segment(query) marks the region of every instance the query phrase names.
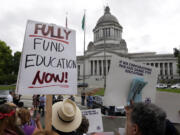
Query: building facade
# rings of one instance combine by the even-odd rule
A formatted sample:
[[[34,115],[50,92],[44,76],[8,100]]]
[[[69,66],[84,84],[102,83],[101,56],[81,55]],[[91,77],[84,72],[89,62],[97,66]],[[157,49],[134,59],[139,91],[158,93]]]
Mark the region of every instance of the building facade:
[[[126,42],[122,37],[123,28],[119,23],[119,22],[116,17],[111,14],[110,9],[109,7],[106,7],[103,16],[99,18],[95,27],[93,30],[94,37],[94,41],[89,43],[87,49],[85,53],[85,56],[77,56],[77,65],[78,79],[81,83],[82,82],[83,76],[83,68],[85,68],[85,82],[87,83],[92,87],[103,87],[104,85],[104,80],[106,77],[109,71],[111,62],[113,55],[115,55],[121,57],[125,57],[135,61],[141,63],[159,68],[160,68],[160,72],[158,76],[158,81],[160,81],[164,80],[169,81],[176,79],[178,79],[177,68],[177,58],[175,58],[173,54],[156,54],[155,52],[133,53],[128,53],[128,50]]]

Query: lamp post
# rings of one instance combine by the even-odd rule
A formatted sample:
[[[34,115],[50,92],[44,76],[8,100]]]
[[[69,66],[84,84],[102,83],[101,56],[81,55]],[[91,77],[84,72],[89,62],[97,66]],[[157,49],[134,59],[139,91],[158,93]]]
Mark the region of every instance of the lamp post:
[[[86,65],[85,65],[85,33],[86,33],[86,20],[84,25],[85,25],[85,27],[84,27],[84,50],[83,49],[84,59],[83,59],[83,90],[85,92],[85,87],[84,86],[85,85],[85,67]],[[84,16],[85,16],[85,13],[84,13]],[[85,11],[84,11],[85,12]]]
[[[106,44],[105,39],[106,41],[105,36],[105,29],[103,29],[103,33],[104,45],[104,60],[103,65],[104,71],[103,69],[104,73],[103,72],[104,75],[104,90],[106,87]]]

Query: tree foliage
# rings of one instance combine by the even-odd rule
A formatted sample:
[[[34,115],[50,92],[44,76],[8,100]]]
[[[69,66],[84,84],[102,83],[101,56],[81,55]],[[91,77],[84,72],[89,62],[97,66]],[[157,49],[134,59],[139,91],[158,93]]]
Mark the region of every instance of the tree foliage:
[[[177,72],[179,75],[180,77],[180,50],[179,50],[176,48],[174,48],[174,56],[177,57]]]
[[[18,71],[19,67],[20,57],[21,56],[21,52],[15,52],[14,56],[12,55],[12,51],[8,45],[3,41],[0,40],[0,84],[11,84],[16,82],[17,78]]]
[[[18,51],[14,53],[13,60],[13,65],[14,69],[13,67],[14,73],[15,74],[17,75],[18,73],[20,61],[21,56],[21,52]]]
[[[12,54],[12,51],[9,46],[7,46],[5,42],[1,41],[0,42],[0,76],[4,74],[10,74],[12,71],[12,57],[13,59],[11,52]]]

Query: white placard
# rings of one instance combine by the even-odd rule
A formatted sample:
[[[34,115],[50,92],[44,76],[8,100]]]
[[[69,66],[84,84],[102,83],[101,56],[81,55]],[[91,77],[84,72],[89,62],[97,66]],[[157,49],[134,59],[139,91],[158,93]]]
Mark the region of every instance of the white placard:
[[[104,101],[104,105],[109,106],[123,106],[127,105],[127,100],[128,96],[131,86],[133,79],[138,78],[142,79],[147,83],[143,89],[142,90],[142,101],[151,100],[151,102],[155,102],[156,88],[157,81],[157,77],[159,72],[159,69],[154,67],[144,65],[125,58],[114,56],[112,59],[112,60],[109,73],[107,77],[107,84],[105,92]]]
[[[91,109],[87,110],[81,110],[83,115],[87,117],[86,118],[89,120],[89,126],[88,133],[97,132],[103,132],[103,128],[102,119],[101,110],[99,109]]]
[[[21,59],[20,70],[18,76],[17,86],[16,89],[17,93],[22,94],[77,94],[77,80],[76,57],[76,35],[74,30],[69,29],[52,24],[38,22],[29,20],[27,23],[24,41]]]
[[[126,135],[125,132],[125,128],[119,128],[119,131],[120,135]]]

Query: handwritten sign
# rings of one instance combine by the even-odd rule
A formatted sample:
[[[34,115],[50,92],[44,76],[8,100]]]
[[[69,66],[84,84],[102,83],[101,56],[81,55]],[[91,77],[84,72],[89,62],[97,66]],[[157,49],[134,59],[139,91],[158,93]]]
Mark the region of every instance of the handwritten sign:
[[[103,126],[102,121],[101,110],[99,109],[91,109],[87,110],[81,110],[83,115],[86,116],[86,117],[89,121],[89,126],[88,133],[97,132],[103,132]]]
[[[23,48],[20,67],[20,71],[18,75],[17,88],[16,87],[17,93],[24,94],[77,94],[77,80],[76,57],[76,43],[75,31],[73,30],[58,26],[54,24],[50,24],[33,21],[28,20],[27,24]]]
[[[128,97],[128,96],[131,91],[130,91],[133,80],[138,78],[140,81],[140,79],[147,83],[146,84],[143,88],[141,92],[142,97],[142,101],[145,102],[147,98],[148,99],[152,101],[150,102],[155,102],[156,88],[157,78],[159,71],[159,69],[154,67],[143,65],[145,64],[138,63],[128,59],[120,57],[114,56],[112,59],[112,60],[109,73],[107,77],[107,86],[105,92],[104,101],[104,105],[111,106],[111,105],[116,106],[122,106],[127,105]]]

